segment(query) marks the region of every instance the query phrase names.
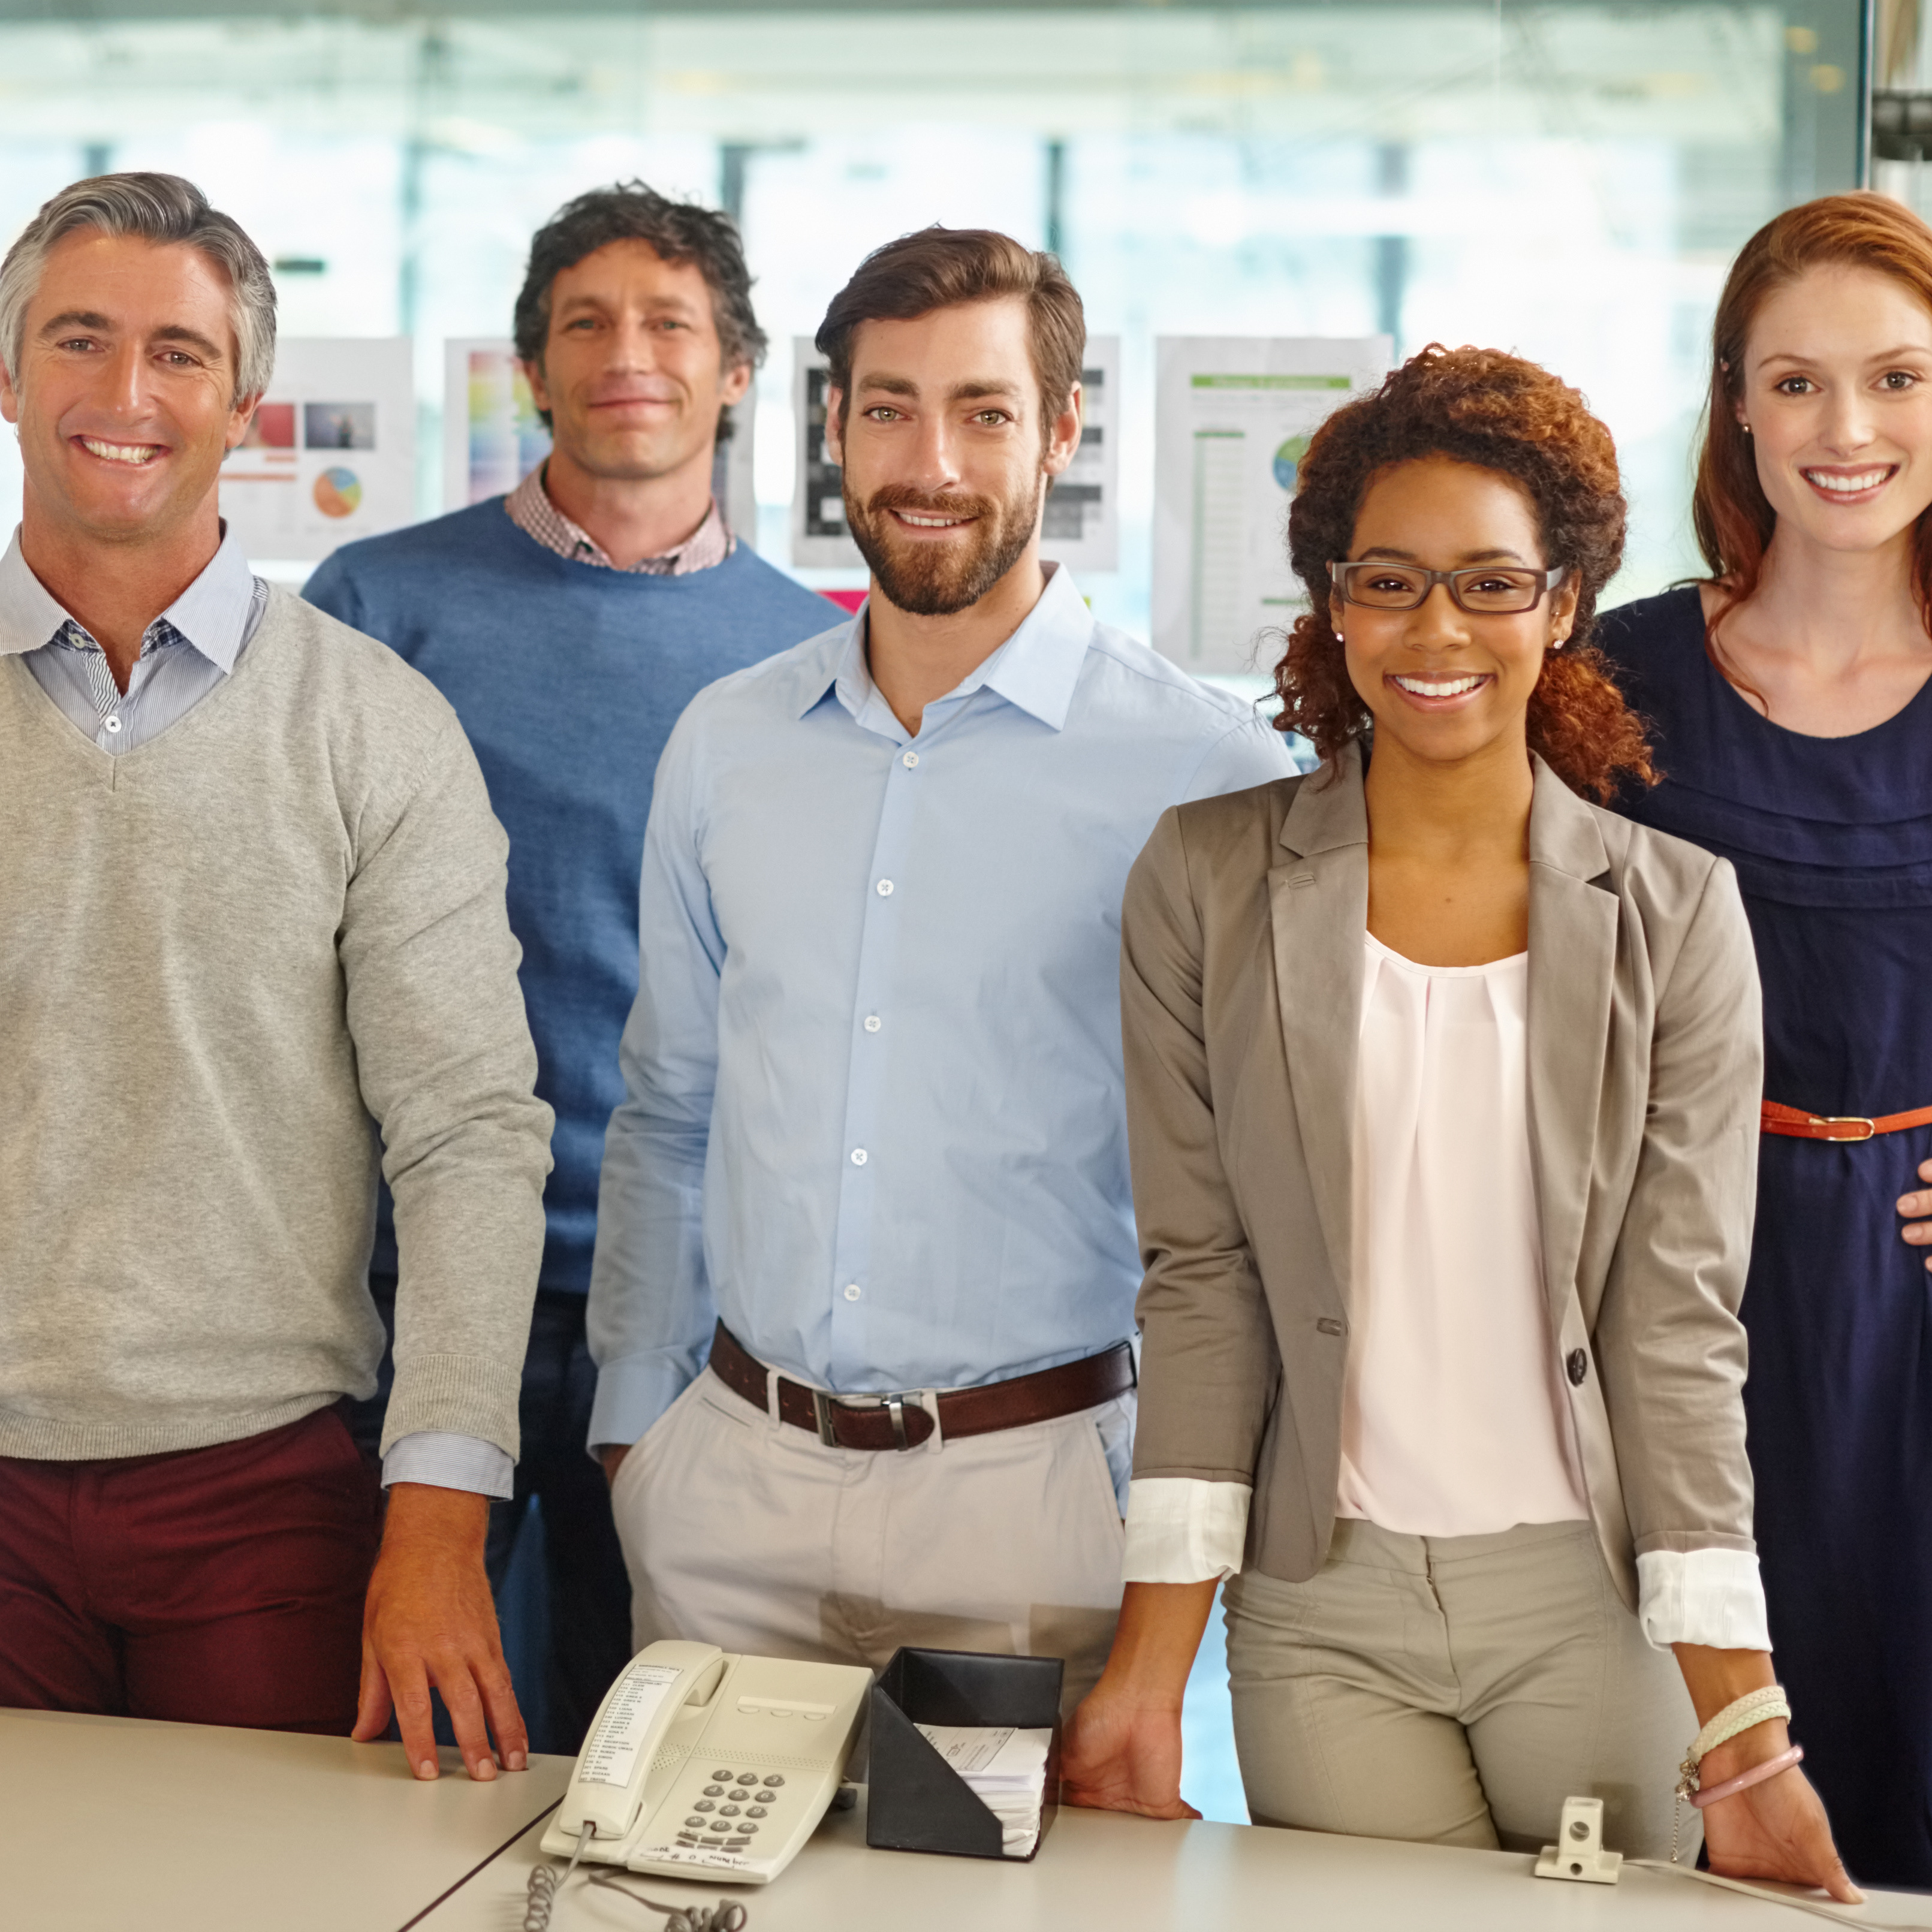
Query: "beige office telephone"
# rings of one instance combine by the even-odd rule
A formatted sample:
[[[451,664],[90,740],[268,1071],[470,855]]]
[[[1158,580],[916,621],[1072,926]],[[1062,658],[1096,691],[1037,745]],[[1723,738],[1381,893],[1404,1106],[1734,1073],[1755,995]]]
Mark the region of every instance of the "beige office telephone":
[[[600,1705],[567,1792],[542,1840],[545,1852],[662,1875],[760,1885],[774,1879],[812,1835],[834,1796],[872,1683],[865,1668],[734,1655],[703,1643],[668,1640],[647,1646],[620,1676]]]

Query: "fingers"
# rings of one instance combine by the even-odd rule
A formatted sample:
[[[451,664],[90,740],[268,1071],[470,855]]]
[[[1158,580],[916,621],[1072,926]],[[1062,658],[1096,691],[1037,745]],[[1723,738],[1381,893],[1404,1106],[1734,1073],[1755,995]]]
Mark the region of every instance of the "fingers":
[[[387,1678],[379,1663],[365,1645],[362,1663],[357,1717],[350,1735],[352,1741],[367,1742],[379,1738],[387,1727],[392,1713],[392,1704]]]
[[[406,1757],[416,1778],[432,1780],[440,1775],[428,1681],[420,1658],[406,1654],[382,1664]]]
[[[496,1738],[501,1764],[507,1771],[520,1772],[527,1768],[529,1751],[527,1733],[506,1665],[499,1654],[494,1660],[494,1669],[486,1669],[478,1678],[489,1730]]]
[[[482,1698],[470,1666],[460,1663],[437,1673],[436,1685],[449,1715],[455,1740],[472,1779],[489,1782],[496,1778],[497,1768],[490,1742]]]

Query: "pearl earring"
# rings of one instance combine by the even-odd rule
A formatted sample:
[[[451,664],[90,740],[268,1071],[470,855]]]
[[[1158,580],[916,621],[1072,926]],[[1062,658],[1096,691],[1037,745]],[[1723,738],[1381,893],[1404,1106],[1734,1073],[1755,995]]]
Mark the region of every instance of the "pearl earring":
[[[1747,436],[1752,434],[1751,426],[1747,422],[1741,424],[1742,433]]]

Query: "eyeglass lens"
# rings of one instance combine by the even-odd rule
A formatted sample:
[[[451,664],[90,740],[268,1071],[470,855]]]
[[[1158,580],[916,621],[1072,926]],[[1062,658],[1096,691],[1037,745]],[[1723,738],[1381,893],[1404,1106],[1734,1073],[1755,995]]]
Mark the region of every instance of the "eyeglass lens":
[[[1544,580],[1541,572],[1484,567],[1450,573],[1451,595],[1466,610],[1486,614],[1517,614],[1534,608],[1542,593]],[[1346,598],[1360,605],[1391,610],[1414,609],[1424,602],[1430,587],[1430,573],[1416,568],[1379,563],[1346,570]]]

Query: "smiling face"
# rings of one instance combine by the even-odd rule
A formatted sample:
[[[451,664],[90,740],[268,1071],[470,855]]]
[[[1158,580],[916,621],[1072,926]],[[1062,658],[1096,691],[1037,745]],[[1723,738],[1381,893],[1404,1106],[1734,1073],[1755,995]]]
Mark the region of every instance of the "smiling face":
[[[242,440],[256,398],[235,398],[236,356],[230,285],[224,270],[196,248],[82,230],[66,237],[52,248],[26,317],[20,368],[0,378],[0,414],[19,426],[28,519],[97,542],[151,542],[172,538],[199,515],[212,516],[221,458]]]
[[[1046,482],[1070,463],[1079,437],[1077,394],[1047,424],[1030,355],[1027,307],[1017,297],[949,305],[910,320],[866,320],[854,331],[850,397],[831,392],[827,446],[841,466],[848,526],[884,597],[901,610],[920,616],[949,616],[976,603],[1018,563],[1036,538]]]
[[[748,362],[724,367],[710,289],[694,261],[667,262],[646,242],[628,238],[606,244],[558,274],[551,286],[548,337],[542,361],[525,365],[538,406],[551,413],[555,450],[591,477],[628,481],[652,481],[694,463],[709,465],[722,408],[742,400],[752,380]]]
[[[1863,553],[1910,540],[1910,528],[1932,501],[1932,311],[1903,282],[1869,268],[1837,266],[1811,269],[1771,294],[1761,305],[1747,338],[1738,419],[1749,424],[1760,483],[1778,518],[1780,541],[1796,538],[1832,550]]]
[[[1334,598],[1330,620],[1343,640],[1349,679],[1376,719],[1377,757],[1388,746],[1430,764],[1456,764],[1500,748],[1522,754],[1527,709],[1549,647],[1568,635],[1578,596],[1573,578],[1521,614],[1473,615],[1455,604],[1445,584],[1434,584],[1420,606],[1407,611],[1377,610]],[[1439,456],[1399,464],[1371,482],[1357,515],[1348,558],[1447,570],[1480,567],[1549,568],[1531,500],[1511,479],[1496,472]]]

